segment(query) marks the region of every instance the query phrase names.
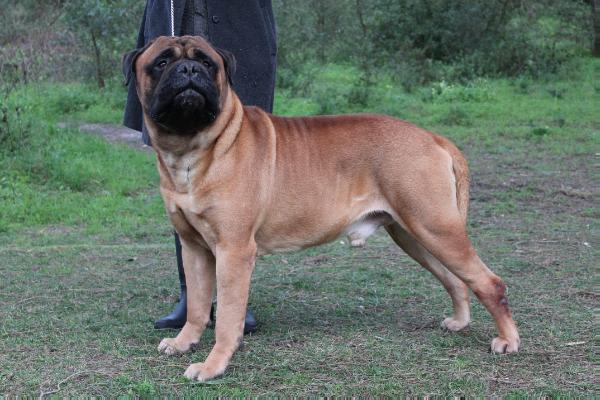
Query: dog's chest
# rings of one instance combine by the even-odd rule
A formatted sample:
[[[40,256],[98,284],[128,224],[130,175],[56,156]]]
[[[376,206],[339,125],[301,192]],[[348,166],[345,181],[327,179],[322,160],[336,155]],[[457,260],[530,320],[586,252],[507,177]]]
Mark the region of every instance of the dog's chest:
[[[170,190],[161,186],[161,193],[166,209],[173,224],[177,232],[188,240],[197,242],[208,248],[213,248],[216,241],[216,234],[212,226],[204,216],[205,209],[191,193],[181,193]]]
[[[201,158],[199,152],[191,152],[180,155],[165,152],[161,154],[162,158],[161,179],[161,193],[165,206],[173,224],[180,234],[186,232],[189,238],[210,245],[214,235],[210,227],[202,217],[206,202],[200,202],[197,197],[197,192],[202,191],[198,174]]]
[[[198,169],[198,163],[200,156],[198,152],[193,151],[181,155],[177,155],[170,153],[163,153],[163,159],[168,173],[175,187],[177,192],[190,192]]]

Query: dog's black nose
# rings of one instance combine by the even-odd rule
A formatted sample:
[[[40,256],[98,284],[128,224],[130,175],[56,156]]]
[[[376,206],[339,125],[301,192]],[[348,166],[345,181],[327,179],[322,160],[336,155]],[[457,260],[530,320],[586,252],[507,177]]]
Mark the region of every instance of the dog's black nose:
[[[197,62],[189,60],[184,60],[179,63],[176,67],[176,73],[181,74],[191,78],[192,77],[196,75],[201,71],[200,66]]]

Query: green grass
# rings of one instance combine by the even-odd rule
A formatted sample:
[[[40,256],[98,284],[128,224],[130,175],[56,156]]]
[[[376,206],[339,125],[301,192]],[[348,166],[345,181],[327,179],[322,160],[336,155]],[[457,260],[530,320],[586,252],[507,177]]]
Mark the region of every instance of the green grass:
[[[359,74],[357,70],[333,65],[322,68],[313,79],[309,96],[304,98],[290,97],[289,91],[279,91],[276,96],[275,113],[290,115],[299,115],[316,113],[324,107],[334,113],[351,112],[377,112],[396,116],[450,137],[458,141],[467,140],[495,141],[499,135],[512,139],[549,141],[556,146],[551,150],[563,153],[577,150],[572,148],[581,140],[588,141],[598,132],[593,130],[598,124],[598,105],[600,101],[600,61],[592,59],[574,62],[559,75],[536,81],[529,78],[507,79],[478,79],[467,84],[448,83],[443,81],[417,89],[411,94],[401,90],[387,77],[383,77],[381,83],[371,88],[369,101],[367,105],[349,103],[354,84],[358,81]],[[318,103],[331,98],[337,99],[332,106]]]
[[[56,395],[132,396],[141,397],[172,395],[221,396],[295,395],[400,396],[412,395],[520,397],[598,396],[600,385],[594,370],[600,361],[594,311],[599,298],[597,273],[599,228],[597,155],[599,149],[600,62],[586,58],[578,68],[544,80],[480,80],[461,85],[441,82],[406,93],[388,78],[372,88],[366,107],[351,102],[358,72],[344,66],[329,66],[317,72],[312,83],[300,97],[287,89],[277,92],[276,112],[291,115],[320,112],[371,111],[393,114],[453,138],[470,160],[473,181],[469,231],[482,257],[509,285],[508,295],[523,341],[522,352],[509,356],[493,356],[486,351],[496,330],[488,313],[474,300],[473,323],[465,332],[449,333],[439,330],[439,322],[452,311],[449,298],[436,280],[401,252],[381,231],[362,249],[352,249],[339,241],[302,252],[261,257],[256,266],[250,300],[261,326],[257,334],[248,337],[223,378],[207,384],[195,384],[181,378],[186,366],[204,360],[214,339],[213,331],[206,332],[196,353],[175,358],[159,355],[155,348],[163,336],[175,333],[153,331],[152,320],[170,309],[178,296],[171,230],[159,198],[153,157],[123,146],[110,145],[96,137],[56,126],[59,121],[119,122],[125,90],[115,85],[103,92],[81,84],[28,86],[13,94],[9,102],[22,108],[21,123],[25,145],[1,155],[0,193],[0,395],[33,395],[56,390]]]
[[[133,150],[123,145],[111,145],[101,138],[80,132],[73,128],[58,128],[59,123],[88,120],[87,116],[99,107],[104,108],[94,121],[113,122],[117,107],[123,108],[123,88],[114,87],[111,91],[98,92],[90,86],[78,84],[45,84],[23,88],[9,97],[9,110],[18,107],[22,110],[19,118],[15,117],[11,124],[13,132],[22,129],[24,138],[21,146],[1,155],[0,162],[5,174],[0,179],[0,197],[3,205],[0,209],[0,243],[5,245],[20,241],[20,233],[28,232],[24,239],[33,234],[35,242],[53,240],[42,233],[47,229],[71,232],[73,238],[82,237],[113,241],[119,236],[146,237],[149,233],[156,234],[156,220],[162,222],[165,214],[157,190],[158,179],[153,156]],[[159,224],[160,231],[166,226]],[[114,100],[121,97],[120,103]]]

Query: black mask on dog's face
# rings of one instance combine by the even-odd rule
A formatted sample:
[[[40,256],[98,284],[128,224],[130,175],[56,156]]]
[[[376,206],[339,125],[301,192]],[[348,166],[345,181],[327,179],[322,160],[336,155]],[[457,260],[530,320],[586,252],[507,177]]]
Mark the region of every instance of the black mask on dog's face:
[[[162,52],[150,63],[144,66],[144,72],[156,83],[147,95],[150,101],[147,110],[149,117],[157,123],[176,133],[185,135],[194,134],[202,130],[215,121],[219,113],[219,90],[215,84],[216,72],[219,66],[200,50],[194,50],[194,58],[177,57],[174,49],[168,48]]]
[[[222,60],[215,60],[199,47],[195,47],[192,40],[178,39],[173,46],[166,47],[151,58],[142,66],[144,75],[146,80],[145,91],[139,94],[144,97],[142,101],[145,113],[156,123],[172,133],[182,135],[192,135],[206,128],[216,120],[220,111],[220,92],[218,82],[218,73],[220,68],[225,68],[223,72],[230,82],[233,71],[228,66],[234,64],[231,54],[215,48],[216,56],[221,56]],[[130,79],[129,74],[135,73],[135,63],[138,56],[150,46],[126,54],[123,61],[126,80]]]

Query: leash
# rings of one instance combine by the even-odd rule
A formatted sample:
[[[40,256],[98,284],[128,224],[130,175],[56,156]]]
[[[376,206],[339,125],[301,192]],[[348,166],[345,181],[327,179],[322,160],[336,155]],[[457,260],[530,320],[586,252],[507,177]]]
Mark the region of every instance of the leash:
[[[175,36],[174,17],[174,0],[170,0],[170,9],[171,27],[171,36],[173,37]]]

